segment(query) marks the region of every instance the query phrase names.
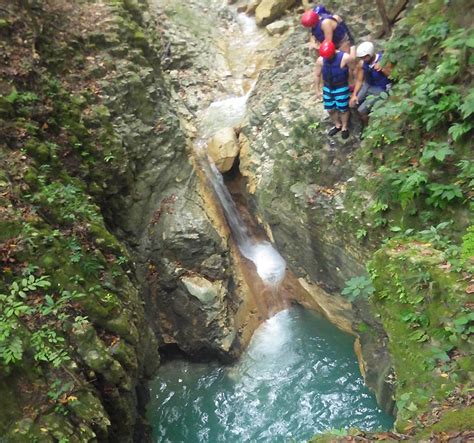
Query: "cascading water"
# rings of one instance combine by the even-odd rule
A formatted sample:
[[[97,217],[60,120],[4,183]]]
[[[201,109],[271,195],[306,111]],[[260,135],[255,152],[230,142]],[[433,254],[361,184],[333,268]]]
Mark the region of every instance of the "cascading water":
[[[277,288],[285,276],[286,262],[272,245],[268,241],[258,242],[252,239],[247,228],[241,218],[233,200],[223,180],[223,177],[212,162],[209,160],[204,168],[216,194],[221,204],[232,232],[233,237],[237,244],[242,255],[254,263],[258,274],[262,281],[273,288]]]
[[[258,276],[275,292],[285,275],[286,262],[269,241],[258,241],[252,238],[239,213],[221,174],[214,164],[205,153],[205,144],[204,140],[223,128],[237,126],[241,122],[245,115],[247,101],[256,80],[250,81],[250,77],[248,64],[252,63],[252,72],[254,76],[257,69],[253,56],[264,40],[264,34],[256,28],[255,20],[243,14],[238,14],[236,18],[241,38],[234,41],[232,48],[227,49],[229,67],[233,74],[234,84],[242,95],[238,95],[215,101],[205,110],[200,115],[200,131],[202,139],[195,144],[195,150],[200,161],[200,165],[211,185],[223,209],[233,237],[237,244],[242,255],[255,264]],[[246,72],[241,71],[244,67]]]
[[[246,351],[236,365],[224,366],[217,363],[198,364],[180,360],[168,361],[161,366],[158,377],[151,387],[151,401],[148,414],[156,442],[274,442],[301,441],[328,429],[355,427],[366,429],[391,428],[394,419],[378,409],[374,396],[368,392],[360,373],[353,349],[353,338],[338,330],[318,314],[295,307],[281,311],[263,323],[255,333]],[[237,126],[244,116],[246,102],[258,71],[257,50],[269,43],[264,33],[257,29],[254,20],[242,14],[237,14],[236,19],[240,34],[228,40],[227,59],[232,76],[224,81],[233,95],[220,98],[199,114],[201,139],[195,146],[196,156],[221,205],[235,241],[242,255],[255,264],[256,271],[261,280],[274,291],[285,277],[286,263],[270,242],[254,240],[242,219],[222,176],[206,154],[203,140],[222,128]]]

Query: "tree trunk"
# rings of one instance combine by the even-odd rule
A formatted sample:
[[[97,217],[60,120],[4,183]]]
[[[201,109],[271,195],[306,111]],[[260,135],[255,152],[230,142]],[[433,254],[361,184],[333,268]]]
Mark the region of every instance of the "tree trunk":
[[[391,27],[391,24],[386,11],[384,0],[376,0],[377,7],[381,16],[383,25],[383,30],[385,34],[389,35]]]

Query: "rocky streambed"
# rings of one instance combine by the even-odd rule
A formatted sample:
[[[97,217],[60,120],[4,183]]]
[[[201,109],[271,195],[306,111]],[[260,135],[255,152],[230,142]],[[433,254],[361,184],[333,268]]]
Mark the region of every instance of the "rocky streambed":
[[[255,274],[248,271],[248,266],[227,226],[226,215],[212,190],[211,178],[203,172],[196,158],[210,136],[208,152],[222,172],[227,172],[239,161],[248,204],[264,228],[269,239],[275,242],[288,262],[290,275],[281,286],[287,300],[321,312],[342,330],[358,335],[351,305],[337,294],[346,278],[358,274],[364,252],[356,244],[351,252],[351,244],[329,227],[335,211],[333,200],[354,172],[347,160],[358,141],[341,144],[330,143],[323,135],[324,113],[321,106],[314,103],[312,90],[312,56],[305,46],[306,34],[298,28],[297,16],[287,15],[277,36],[270,37],[267,30],[255,30],[253,20],[220,2],[204,6],[196,2],[189,2],[184,11],[171,2],[155,2],[167,21],[166,32],[170,43],[167,64],[175,92],[183,98],[186,105],[180,112],[192,146],[188,147],[198,179],[190,178],[187,183],[185,204],[178,204],[185,194],[178,195],[160,211],[160,219],[151,232],[160,246],[149,260],[155,269],[167,269],[165,280],[162,272],[153,283],[149,299],[160,316],[155,322],[164,346],[176,347],[196,359],[240,354],[263,317],[258,300],[260,287],[254,285]],[[394,411],[389,382],[391,363],[385,348],[383,329],[363,310],[365,319],[378,333],[365,340],[363,353],[357,340],[360,367],[381,404],[389,412]],[[198,189],[197,196],[204,201],[199,207],[210,222],[209,229],[219,234],[221,247],[219,267],[227,269],[227,275],[220,273],[211,274],[202,266],[213,249],[219,244],[217,234],[211,245],[201,230],[204,225],[191,227],[197,213],[188,213],[194,186]],[[175,226],[180,226],[179,236],[194,233],[184,245],[176,235]],[[316,175],[316,179],[307,185],[303,180]],[[167,280],[169,284],[164,293],[161,284]],[[193,22],[199,18],[200,27],[195,28]],[[174,263],[170,259],[168,250],[173,251]],[[180,282],[174,290],[176,276]],[[327,229],[319,229],[323,222]]]

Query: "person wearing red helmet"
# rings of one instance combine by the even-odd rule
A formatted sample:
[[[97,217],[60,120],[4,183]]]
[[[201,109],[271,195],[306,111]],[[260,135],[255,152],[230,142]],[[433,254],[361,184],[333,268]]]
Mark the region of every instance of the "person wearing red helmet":
[[[349,136],[348,124],[349,120],[349,99],[350,95],[349,82],[349,68],[353,60],[353,56],[342,51],[337,50],[333,42],[329,41],[324,41],[319,48],[319,56],[316,62],[315,81],[316,94],[318,99],[323,98],[324,107],[328,112],[334,125],[328,132],[328,135],[332,136],[341,131],[341,137],[346,140]],[[320,90],[321,77],[323,81],[322,95]]]
[[[353,57],[355,53],[354,40],[349,29],[343,20],[339,15],[333,14],[326,10],[324,6],[320,5],[304,12],[301,18],[302,25],[311,29],[311,33],[310,46],[317,49],[323,41],[331,41],[335,44],[336,48],[348,53],[353,52]]]

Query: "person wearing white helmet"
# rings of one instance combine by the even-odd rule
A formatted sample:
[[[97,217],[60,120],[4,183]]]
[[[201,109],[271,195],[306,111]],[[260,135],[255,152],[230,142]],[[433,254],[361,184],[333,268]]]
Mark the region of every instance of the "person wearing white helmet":
[[[353,92],[349,101],[351,108],[356,106],[364,126],[368,124],[368,115],[374,103],[382,98],[379,96],[390,89],[391,83],[389,77],[393,66],[389,63],[384,66],[381,65],[382,53],[375,53],[375,48],[372,42],[367,41],[360,44],[356,49],[356,56],[359,60],[356,69],[356,80]],[[373,97],[368,99],[369,95]]]

